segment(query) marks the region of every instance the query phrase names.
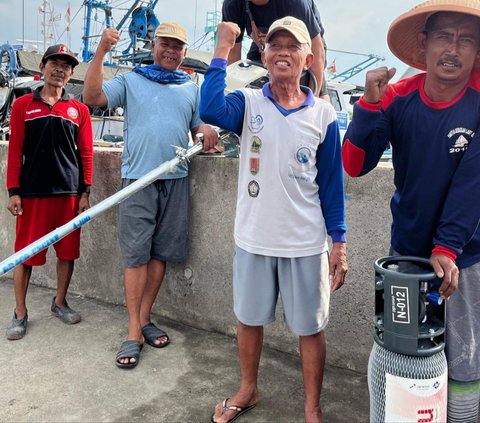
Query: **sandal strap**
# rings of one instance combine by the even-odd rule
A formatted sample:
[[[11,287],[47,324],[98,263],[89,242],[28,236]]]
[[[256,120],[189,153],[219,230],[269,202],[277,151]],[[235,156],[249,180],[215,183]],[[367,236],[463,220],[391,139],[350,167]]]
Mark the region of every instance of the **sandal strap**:
[[[132,340],[128,340],[123,342],[119,350],[116,355],[116,359],[127,358],[138,358],[143,345],[138,341]]]
[[[149,323],[142,328],[142,335],[146,338],[150,340],[154,340],[156,339],[164,336],[168,338],[168,336],[166,332],[159,328],[154,324],[153,323]]]
[[[229,398],[228,398],[224,400],[222,406],[222,414],[223,414],[228,411],[235,411],[239,412],[243,411],[246,407],[242,407],[235,405],[227,405],[227,402]]]

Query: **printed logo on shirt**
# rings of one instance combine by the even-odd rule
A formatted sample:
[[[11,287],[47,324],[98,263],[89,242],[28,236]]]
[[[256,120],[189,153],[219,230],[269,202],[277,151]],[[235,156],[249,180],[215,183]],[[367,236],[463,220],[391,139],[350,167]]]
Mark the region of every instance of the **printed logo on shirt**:
[[[293,159],[290,164],[295,168],[299,170],[305,171],[313,167],[315,163],[315,156],[314,152],[316,151],[315,146],[308,144],[299,144],[296,148]]]
[[[254,180],[252,180],[248,185],[248,192],[250,196],[254,198],[258,197],[260,189],[259,184]]]
[[[260,114],[255,116],[250,116],[248,127],[251,132],[254,133],[259,133],[263,128],[263,118]]]
[[[37,113],[41,112],[41,109],[33,109],[35,110],[30,110],[25,112],[27,116],[28,115],[33,114],[33,113]]]
[[[448,137],[450,139],[455,139],[454,144],[450,147],[449,152],[451,154],[467,151],[470,142],[475,134],[475,132],[466,128],[460,127],[454,129],[449,132]]]
[[[77,109],[73,107],[69,107],[67,111],[67,115],[68,114],[70,118],[75,119],[77,118],[79,114]]]
[[[253,136],[252,138],[250,151],[253,153],[257,153],[259,154],[261,152],[262,142],[260,138],[256,136]]]

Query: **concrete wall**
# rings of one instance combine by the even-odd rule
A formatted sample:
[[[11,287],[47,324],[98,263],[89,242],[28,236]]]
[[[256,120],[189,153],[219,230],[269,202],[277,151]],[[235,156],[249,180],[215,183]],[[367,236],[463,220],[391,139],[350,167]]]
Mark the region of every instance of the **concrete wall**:
[[[232,278],[233,224],[234,220],[238,159],[198,156],[191,161],[191,230],[190,257],[187,262],[169,266],[166,277],[154,309],[156,314],[199,328],[234,335],[236,322],[232,310],[231,282]],[[373,285],[374,276],[373,263],[375,259],[388,253],[390,217],[388,204],[392,191],[392,169],[377,169],[361,179],[346,178],[349,270],[346,286],[332,296],[330,324],[327,331],[329,364],[365,372],[372,343]],[[116,210],[110,210],[82,227],[82,256],[77,262],[70,292],[116,304],[124,304],[121,260],[116,235]],[[119,179],[120,151],[98,148],[95,154],[94,183],[90,201],[95,204],[117,191]],[[14,219],[5,208],[8,198],[5,186],[7,143],[0,143],[0,260],[12,254],[14,237]],[[268,327],[265,334],[265,343],[284,352],[297,353],[297,341],[282,322],[282,311],[279,307],[276,323]],[[33,269],[32,283],[52,288],[56,286],[54,253],[49,251],[47,266]],[[13,292],[11,302],[14,307]]]

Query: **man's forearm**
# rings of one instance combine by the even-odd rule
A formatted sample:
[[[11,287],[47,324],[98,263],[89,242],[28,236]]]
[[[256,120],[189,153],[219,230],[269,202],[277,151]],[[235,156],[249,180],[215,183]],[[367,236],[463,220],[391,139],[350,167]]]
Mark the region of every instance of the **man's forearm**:
[[[320,92],[320,89],[323,83],[324,74],[325,52],[322,40],[320,34],[312,39],[312,52],[314,56],[314,60],[310,69],[314,75],[317,81],[317,85],[315,95],[318,96]]]
[[[104,70],[103,66],[104,54],[98,51],[97,51],[87,70],[85,77],[83,93],[83,100],[87,105],[94,106],[98,106],[102,107],[107,105],[107,100],[102,90],[104,75]]]
[[[241,59],[241,53],[242,43],[236,43],[232,49],[230,51],[228,55],[228,64],[231,64]]]

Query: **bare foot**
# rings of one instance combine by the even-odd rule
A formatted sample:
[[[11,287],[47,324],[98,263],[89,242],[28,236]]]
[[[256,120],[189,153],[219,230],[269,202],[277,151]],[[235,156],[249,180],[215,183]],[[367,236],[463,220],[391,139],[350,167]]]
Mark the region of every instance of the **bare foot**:
[[[323,423],[321,409],[319,408],[314,408],[316,409],[310,410],[305,409],[305,423]]]
[[[159,346],[167,344],[169,340],[167,336],[162,336],[158,338],[157,337],[154,341],[154,344]]]

